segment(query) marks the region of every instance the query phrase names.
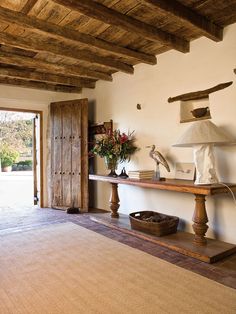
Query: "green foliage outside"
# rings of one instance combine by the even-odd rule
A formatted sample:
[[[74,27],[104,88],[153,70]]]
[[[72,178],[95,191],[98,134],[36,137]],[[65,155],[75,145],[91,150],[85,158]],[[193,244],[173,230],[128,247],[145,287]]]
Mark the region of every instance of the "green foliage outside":
[[[23,160],[25,161],[21,161],[16,164],[19,166],[28,166],[32,167],[32,160]]]
[[[25,161],[20,161],[16,163],[13,164],[12,170],[15,171],[28,171],[30,170],[31,172],[32,168],[32,164],[33,164],[32,160],[23,160]]]
[[[32,121],[30,120],[18,120],[16,121],[1,121],[0,124],[0,138],[3,144],[7,144],[8,145],[19,151],[20,154],[31,154],[32,146]]]
[[[4,144],[1,148],[0,155],[1,163],[2,167],[6,167],[11,166],[16,162],[19,157],[19,152],[15,150],[8,146],[9,145]]]
[[[26,117],[26,115],[21,113],[6,112],[2,111],[0,114],[0,153],[1,163],[2,167],[10,166],[17,162],[20,156],[27,156],[31,157],[32,153],[32,137],[33,139],[32,130],[33,130],[32,119],[31,117]],[[26,164],[21,166],[28,166],[27,163],[32,161],[26,161]]]

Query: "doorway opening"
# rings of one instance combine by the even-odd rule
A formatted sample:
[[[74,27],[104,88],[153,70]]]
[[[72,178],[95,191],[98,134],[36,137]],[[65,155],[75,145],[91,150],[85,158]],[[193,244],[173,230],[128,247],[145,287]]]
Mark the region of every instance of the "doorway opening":
[[[8,208],[15,207],[19,208],[31,207],[35,205],[42,206],[42,142],[42,112],[36,111],[31,111],[20,109],[15,109],[1,108],[0,106],[0,208]]]

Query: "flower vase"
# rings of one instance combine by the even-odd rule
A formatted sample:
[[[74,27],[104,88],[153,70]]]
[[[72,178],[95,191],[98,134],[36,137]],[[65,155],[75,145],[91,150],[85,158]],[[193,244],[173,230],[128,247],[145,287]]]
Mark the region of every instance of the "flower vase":
[[[118,165],[118,161],[117,158],[111,158],[105,157],[104,160],[105,160],[105,164],[108,170],[110,170],[110,173],[107,175],[113,177],[117,177],[118,175],[116,174],[116,170]]]

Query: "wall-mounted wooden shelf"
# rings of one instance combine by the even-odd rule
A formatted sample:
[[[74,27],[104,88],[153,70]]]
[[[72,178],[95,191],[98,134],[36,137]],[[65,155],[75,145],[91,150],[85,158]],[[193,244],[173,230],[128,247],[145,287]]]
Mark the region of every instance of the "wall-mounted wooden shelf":
[[[223,89],[228,87],[228,86],[232,85],[233,82],[232,81],[224,83],[220,84],[219,84],[211,88],[204,90],[182,94],[174,97],[169,97],[168,100],[169,103],[177,101],[181,101],[194,100],[206,98],[212,93]]]
[[[191,92],[168,98],[168,102],[171,103],[171,102],[180,101],[180,123],[190,122],[195,121],[207,119],[211,119],[210,109],[209,102],[209,94],[223,89],[228,87],[228,86],[232,85],[232,81],[224,83],[220,84],[219,84],[211,88],[194,92]],[[198,108],[205,108],[203,107],[207,107],[209,108],[207,114],[199,118],[194,118],[191,112],[191,111]]]

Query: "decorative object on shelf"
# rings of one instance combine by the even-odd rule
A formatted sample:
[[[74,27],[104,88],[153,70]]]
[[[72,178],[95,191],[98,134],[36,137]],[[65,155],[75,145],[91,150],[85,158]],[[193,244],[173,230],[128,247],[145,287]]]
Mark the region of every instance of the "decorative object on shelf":
[[[194,180],[195,171],[195,167],[194,163],[188,163],[176,162],[175,167],[175,179],[190,180]]]
[[[192,115],[196,118],[200,118],[205,116],[207,113],[209,109],[209,107],[205,107],[201,108],[197,108],[191,111]]]
[[[143,180],[141,179],[145,180],[152,179],[154,177],[155,173],[153,170],[137,170],[135,171],[129,171],[129,178],[132,179]]]
[[[116,177],[118,176],[116,172],[116,170],[118,166],[118,159],[114,157],[113,158],[109,158],[109,156],[104,156],[104,158],[105,164],[107,169],[110,170],[110,174],[109,172],[108,176]]]
[[[197,109],[204,108],[207,104],[209,107],[209,95],[214,92],[224,89],[232,85],[234,83],[231,81],[229,82],[223,83],[207,89],[193,92],[190,92],[173,97],[168,97],[168,102],[171,103],[177,101],[181,101],[180,106],[180,123],[191,122],[196,120],[200,120],[211,119],[210,107],[206,112],[199,110],[194,110]]]
[[[137,230],[150,234],[152,234],[156,236],[163,236],[169,234],[176,233],[179,221],[179,218],[175,216],[171,216],[159,213],[152,211],[142,211],[140,212],[136,212],[129,214],[130,224],[131,222],[131,228]]]
[[[125,179],[129,177],[126,172],[125,167],[123,167],[121,172],[119,176],[120,178],[124,178]]]
[[[138,149],[135,143],[136,140],[134,136],[134,131],[128,134],[122,133],[118,129],[113,131],[109,131],[105,134],[100,136],[95,140],[95,144],[91,151],[92,154],[105,158],[105,162],[108,169],[111,170],[109,176],[117,176],[115,171],[119,163],[126,161],[130,161],[131,155],[133,155]]]
[[[169,166],[167,162],[160,152],[156,150],[155,152],[155,145],[150,145],[152,146],[146,146],[147,148],[151,148],[150,153],[149,151],[149,156],[154,160],[156,164],[156,167],[155,176],[152,178],[156,180],[161,180],[160,173],[160,169],[159,165],[161,164],[165,167],[168,172],[170,172],[170,170]]]
[[[234,142],[234,140],[224,133],[222,130],[209,120],[201,121],[193,122],[192,124],[177,141],[173,146],[178,147],[193,147],[194,151],[194,161],[196,169],[196,177],[195,184],[202,185],[218,183],[219,181],[216,174],[215,165],[215,160],[213,150],[213,145],[226,144],[224,143]]]
[[[209,97],[193,100],[180,101],[180,123],[185,123],[194,121],[201,120],[211,119],[210,107],[210,103]]]

